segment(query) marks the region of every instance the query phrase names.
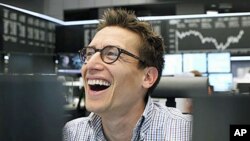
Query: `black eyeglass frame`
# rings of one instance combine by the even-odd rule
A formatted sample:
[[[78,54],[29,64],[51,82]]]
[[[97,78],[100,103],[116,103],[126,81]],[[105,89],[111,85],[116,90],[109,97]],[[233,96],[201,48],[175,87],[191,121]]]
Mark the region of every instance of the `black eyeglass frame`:
[[[111,64],[117,61],[121,54],[123,53],[138,60],[142,63],[145,64],[145,62],[137,56],[127,51],[116,46],[105,46],[104,48],[100,49],[99,49],[92,47],[89,46],[85,47],[78,51],[79,52],[79,56],[81,60],[84,63],[88,63],[85,61],[87,60],[82,58],[87,58],[83,56],[86,55],[82,53],[84,49],[85,51],[88,48],[90,48],[94,50],[95,51],[94,54],[97,52],[100,52],[100,54],[102,61],[108,64]],[[118,54],[116,60],[115,58],[112,62],[108,62],[104,61],[103,49],[104,51],[107,48],[112,48],[110,47],[115,48],[118,50]]]

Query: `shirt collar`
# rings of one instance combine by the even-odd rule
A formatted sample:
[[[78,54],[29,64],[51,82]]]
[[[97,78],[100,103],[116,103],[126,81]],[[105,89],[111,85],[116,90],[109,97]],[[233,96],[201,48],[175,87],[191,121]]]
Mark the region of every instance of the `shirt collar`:
[[[94,113],[91,113],[89,116],[89,120],[88,122],[91,128],[92,128],[96,138],[96,140],[100,140],[105,141],[105,137],[104,137],[102,125],[101,121],[101,117]]]
[[[143,139],[146,134],[146,133],[150,126],[151,120],[152,122],[153,102],[151,98],[152,97],[149,97],[143,113],[141,117],[138,121],[133,131],[133,140],[138,138]],[[90,126],[93,130],[95,135],[96,135],[97,139],[99,138],[100,139],[105,140],[105,138],[103,132],[101,120],[101,117],[94,113],[91,113],[89,116],[89,121],[88,121]]]
[[[140,140],[144,140],[142,139],[145,137],[146,133],[150,127],[152,119],[153,113],[153,102],[151,97],[149,97],[144,111],[142,115],[142,116],[138,122],[137,126],[134,128],[139,130],[136,131],[138,135],[138,132],[140,136]]]

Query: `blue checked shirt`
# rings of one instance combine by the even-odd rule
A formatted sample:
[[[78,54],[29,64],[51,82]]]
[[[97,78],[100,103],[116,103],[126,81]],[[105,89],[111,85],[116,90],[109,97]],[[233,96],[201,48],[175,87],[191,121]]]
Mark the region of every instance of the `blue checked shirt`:
[[[183,115],[178,109],[174,108],[170,108],[153,102],[151,98],[149,98],[145,109],[143,114],[137,123],[134,129],[131,141],[191,141],[192,127],[192,119],[190,115]],[[101,117],[93,113],[92,113],[87,117],[80,118],[67,122],[63,130],[64,141],[106,141],[103,131],[102,126]]]

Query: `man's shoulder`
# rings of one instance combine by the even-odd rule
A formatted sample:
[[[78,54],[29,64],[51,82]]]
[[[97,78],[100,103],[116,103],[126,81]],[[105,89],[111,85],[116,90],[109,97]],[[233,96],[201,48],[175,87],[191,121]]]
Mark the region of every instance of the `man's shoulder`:
[[[176,108],[168,107],[158,102],[152,102],[149,107],[148,110],[149,111],[145,119],[145,123],[143,127],[146,128],[148,127],[148,130],[145,132],[147,140],[156,140],[154,139],[161,140],[182,141],[189,141],[191,137],[192,123],[192,119],[191,115],[184,115],[180,110]]]
[[[89,117],[81,117],[83,118],[78,118],[70,121],[66,123],[63,129],[63,137],[64,141],[86,141],[93,140],[91,135],[93,135],[93,131],[89,123],[90,119]]]
[[[88,125],[89,121],[89,117],[82,117],[80,118],[74,119],[70,121],[69,121],[65,124],[65,128],[71,128],[84,127],[85,125],[85,127],[90,125]]]
[[[192,120],[192,116],[190,115],[183,114],[179,109],[171,107],[168,107],[164,105],[162,105],[158,103],[154,103],[154,106],[153,111],[155,116],[160,117],[164,117],[161,119],[168,120],[183,120],[181,121],[191,122]]]

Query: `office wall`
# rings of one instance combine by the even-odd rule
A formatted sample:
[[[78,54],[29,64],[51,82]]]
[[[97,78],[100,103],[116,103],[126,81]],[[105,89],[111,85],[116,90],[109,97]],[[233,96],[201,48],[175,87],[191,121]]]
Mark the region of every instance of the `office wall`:
[[[63,20],[63,17],[64,5],[67,4],[69,3],[64,3],[64,0],[41,0],[44,1],[44,14],[45,14],[52,17]],[[66,0],[69,2],[73,3],[77,0]]]
[[[189,4],[185,4],[187,3],[186,1],[172,0],[44,0],[45,10],[45,14],[46,14],[53,17],[58,18],[63,20],[63,11],[66,10],[88,9],[91,8],[100,8],[100,12],[103,12],[102,8],[118,6],[140,5],[161,4],[171,4],[175,3],[177,4],[176,13],[179,14],[184,14],[182,13],[189,14],[203,14],[204,12],[204,6],[201,4],[197,4],[197,1],[193,3],[193,0],[189,0],[191,1],[191,3],[188,1]],[[98,14],[101,15],[102,13]],[[200,3],[199,0],[198,3]]]
[[[52,5],[48,5],[46,6],[50,8],[49,9],[46,14],[57,17],[58,18],[63,19],[63,15],[62,11],[67,10],[77,10],[81,9],[98,8],[104,8],[111,7],[124,6],[145,5],[160,4],[165,6],[166,4],[169,5],[173,4],[175,5],[176,13],[177,15],[190,14],[204,14],[206,8],[216,8],[221,11],[219,12],[239,12],[248,11],[250,6],[250,2],[238,3],[237,1],[233,0],[202,0],[204,1],[198,0],[46,0],[44,1],[49,1],[49,3],[57,3]],[[56,12],[50,12],[52,8]],[[62,8],[61,11],[58,9]]]
[[[160,3],[163,1],[155,0],[44,0],[45,2],[45,14],[47,14],[47,15],[61,19],[63,19],[63,11],[66,10],[87,9],[90,8],[97,8],[110,7],[117,6],[132,5],[147,4]]]

